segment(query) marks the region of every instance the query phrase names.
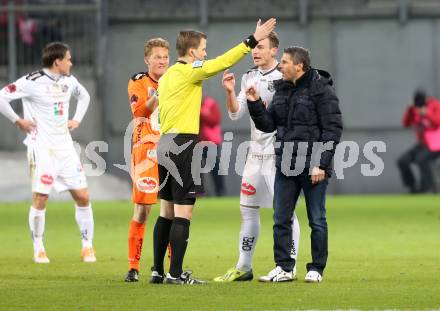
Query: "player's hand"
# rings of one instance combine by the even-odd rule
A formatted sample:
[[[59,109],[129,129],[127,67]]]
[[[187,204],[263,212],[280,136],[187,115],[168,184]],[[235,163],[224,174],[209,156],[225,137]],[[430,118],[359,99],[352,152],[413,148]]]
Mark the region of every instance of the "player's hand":
[[[75,120],[69,120],[68,123],[68,128],[71,132],[72,131],[79,127],[80,124],[81,123]]]
[[[261,24],[261,19],[258,20],[255,31],[253,35],[256,40],[260,41],[268,37],[269,33],[275,29],[276,24],[276,20],[275,18],[271,18],[268,20],[263,24]]]
[[[260,97],[260,96],[257,90],[255,85],[250,85],[246,90],[246,96],[247,100],[253,102],[257,101]]]
[[[313,167],[311,175],[311,178],[312,184],[317,184],[324,180],[325,178],[325,171],[321,169],[318,167]]]
[[[222,84],[226,91],[231,92],[233,92],[235,88],[235,78],[233,73],[230,73],[228,69],[224,71],[222,80]]]
[[[147,102],[146,105],[147,109],[151,112],[153,112],[158,106],[159,102],[157,94],[157,92],[154,92],[150,97]]]
[[[24,119],[18,119],[15,123],[21,130],[27,133],[29,133],[35,129],[36,128],[36,124],[32,121]]]

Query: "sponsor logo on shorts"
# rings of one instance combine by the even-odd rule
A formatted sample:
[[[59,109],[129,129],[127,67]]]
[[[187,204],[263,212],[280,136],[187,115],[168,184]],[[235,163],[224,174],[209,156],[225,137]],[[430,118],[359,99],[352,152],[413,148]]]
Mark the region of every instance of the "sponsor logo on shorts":
[[[145,193],[153,193],[157,192],[158,185],[158,181],[154,178],[150,177],[143,177],[145,178],[141,178],[136,181],[136,185],[138,190]]]
[[[43,184],[47,185],[51,185],[53,182],[53,177],[51,175],[45,174],[41,176],[40,180]]]
[[[7,85],[5,88],[6,92],[10,93],[14,93],[16,90],[16,85],[12,83],[12,84]]]
[[[256,190],[255,187],[250,184],[246,183],[242,183],[241,186],[241,193],[243,193],[245,195],[251,196],[256,194]]]

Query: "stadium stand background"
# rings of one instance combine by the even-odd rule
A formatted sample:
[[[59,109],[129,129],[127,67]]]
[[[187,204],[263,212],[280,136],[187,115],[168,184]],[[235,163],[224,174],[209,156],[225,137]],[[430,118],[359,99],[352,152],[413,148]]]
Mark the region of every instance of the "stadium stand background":
[[[92,96],[92,104],[82,127],[73,137],[84,144],[92,140],[108,141],[108,152],[101,155],[107,159],[107,168],[110,172],[128,180],[128,175],[112,164],[123,163],[123,138],[127,125],[131,121],[126,92],[128,77],[145,68],[142,59],[143,43],[147,38],[161,36],[171,41],[171,62],[177,58],[174,48],[177,31],[183,28],[196,28],[208,33],[208,57],[215,57],[240,41],[253,30],[257,18],[278,17],[277,31],[281,40],[281,50],[289,45],[301,45],[311,50],[313,66],[331,71],[340,98],[345,128],[343,139],[359,143],[361,155],[356,165],[344,171],[344,180],[331,179],[330,193],[397,193],[404,192],[395,163],[397,157],[415,141],[413,133],[402,128],[400,122],[404,107],[410,103],[414,89],[422,85],[433,96],[440,96],[440,0],[276,0],[270,1],[252,0],[124,1],[43,1],[15,1],[15,21],[21,15],[51,25],[60,32],[61,38],[72,46],[75,64],[74,73],[86,86]],[[12,14],[7,13],[11,6],[6,0],[0,0],[0,84],[38,67],[32,59],[32,48],[24,48],[18,27],[12,35],[7,26]],[[227,194],[238,194],[241,178],[234,171],[235,154],[238,144],[249,138],[249,121],[231,122],[223,105],[223,130],[234,132],[234,145],[227,186]],[[362,155],[363,145],[372,140],[386,142],[387,152],[378,154],[384,161],[385,169],[379,177],[365,177],[361,175],[361,165],[370,163]],[[20,142],[22,135],[2,117],[0,123],[0,150],[25,150]],[[224,95],[219,76],[205,83],[204,92],[224,104]],[[249,57],[232,69],[238,79],[252,65]],[[8,40],[14,34],[15,50],[11,48]],[[39,34],[43,46],[48,35]],[[15,56],[11,65],[11,51],[15,51]],[[34,48],[39,52],[41,46],[36,44]]]

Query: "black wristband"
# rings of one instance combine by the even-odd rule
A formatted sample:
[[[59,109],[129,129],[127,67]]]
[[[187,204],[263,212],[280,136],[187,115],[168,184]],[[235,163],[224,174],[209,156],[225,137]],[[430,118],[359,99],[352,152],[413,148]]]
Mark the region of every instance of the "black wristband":
[[[248,47],[252,49],[256,47],[258,43],[258,42],[253,35],[251,35],[244,40],[244,44],[248,46]]]

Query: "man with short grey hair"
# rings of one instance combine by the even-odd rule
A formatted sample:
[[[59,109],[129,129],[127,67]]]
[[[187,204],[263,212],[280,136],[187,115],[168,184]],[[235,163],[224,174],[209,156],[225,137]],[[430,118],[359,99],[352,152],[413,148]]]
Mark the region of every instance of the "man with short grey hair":
[[[299,194],[303,190],[306,203],[308,219],[311,230],[312,262],[307,264],[306,282],[321,282],[328,255],[328,235],[326,217],[325,198],[328,179],[331,175],[332,160],[336,146],[342,134],[342,121],[338,98],[335,93],[332,79],[329,73],[311,68],[309,51],[301,47],[294,46],[285,49],[279,66],[284,78],[275,82],[275,92],[271,106],[266,109],[255,86],[250,86],[246,92],[249,111],[257,129],[267,133],[276,130],[275,152],[276,156],[276,172],[274,190],[274,257],[276,265],[263,279],[275,282],[290,281],[289,277],[295,265],[295,260],[290,257],[290,246],[292,233],[291,220]]]

